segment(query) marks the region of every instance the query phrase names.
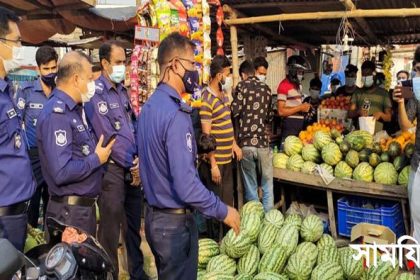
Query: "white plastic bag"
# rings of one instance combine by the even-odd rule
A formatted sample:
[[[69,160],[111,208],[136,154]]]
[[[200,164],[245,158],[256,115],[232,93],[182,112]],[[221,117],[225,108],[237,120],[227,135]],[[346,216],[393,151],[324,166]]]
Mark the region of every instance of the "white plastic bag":
[[[363,130],[368,132],[373,135],[375,132],[375,127],[376,121],[374,117],[370,116],[371,117],[359,117],[359,126],[360,130]]]

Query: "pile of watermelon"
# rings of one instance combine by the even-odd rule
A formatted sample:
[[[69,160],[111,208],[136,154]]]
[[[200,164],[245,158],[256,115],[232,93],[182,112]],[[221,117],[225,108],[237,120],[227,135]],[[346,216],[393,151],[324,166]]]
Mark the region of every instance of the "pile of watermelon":
[[[198,275],[197,280],[289,280],[342,280],[346,279],[353,280],[363,279],[367,280],[386,279],[390,280],[415,279],[413,274],[399,272],[398,265],[394,267],[390,262],[380,262],[376,269],[372,266],[368,269],[364,267],[363,260],[354,260],[355,250],[349,247],[337,248],[335,241],[330,235],[324,233],[322,220],[313,214],[303,218],[295,213],[286,217],[279,211],[274,209],[264,213],[262,204],[257,201],[252,201],[245,204],[241,210],[241,233],[236,236],[231,229],[222,240],[220,245],[212,239],[199,239]]]
[[[330,131],[317,131],[313,137],[313,144],[304,144],[297,136],[290,136],[285,139],[284,148],[284,152],[274,154],[273,161],[274,168],[283,168],[308,174],[314,174],[317,165],[319,165],[332,175],[341,179],[352,179],[365,182],[374,182],[387,185],[408,185],[411,158],[414,152],[415,148],[413,143],[407,143],[403,148],[398,141],[392,141],[385,152],[379,143],[375,143],[372,135],[365,131],[357,130],[350,133],[344,137],[339,131],[333,129]]]

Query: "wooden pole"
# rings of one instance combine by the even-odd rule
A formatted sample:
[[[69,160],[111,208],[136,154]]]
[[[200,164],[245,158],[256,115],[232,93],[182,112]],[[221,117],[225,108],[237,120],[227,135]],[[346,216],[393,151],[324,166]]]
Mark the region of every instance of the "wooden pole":
[[[359,18],[363,17],[366,18],[399,17],[409,17],[420,16],[420,8],[404,8],[400,9],[378,9],[366,10],[358,9],[350,11],[341,11],[319,12],[299,13],[287,14],[283,14],[263,16],[243,18],[229,19],[225,20],[224,22],[229,25],[233,25],[250,24],[267,22],[290,21],[315,20],[336,19],[340,19],[344,17],[351,18]]]
[[[232,25],[231,27],[230,25],[230,39],[231,43],[232,59],[233,82],[233,85],[235,88],[239,81],[239,68],[238,47],[238,41],[237,30],[236,26]],[[231,17],[232,19],[236,18],[236,15],[232,12]]]

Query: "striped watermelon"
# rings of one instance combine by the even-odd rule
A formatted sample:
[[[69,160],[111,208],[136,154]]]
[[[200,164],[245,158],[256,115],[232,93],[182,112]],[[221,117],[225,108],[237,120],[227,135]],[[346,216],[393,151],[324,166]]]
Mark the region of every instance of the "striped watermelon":
[[[363,261],[362,259],[358,260],[353,259],[353,255],[357,255],[357,250],[353,249],[349,247],[345,247],[345,248],[339,250],[340,260],[341,267],[343,268],[343,272],[346,279],[351,280],[358,280],[362,278],[364,268],[363,267]]]
[[[259,201],[253,200],[255,201],[250,201],[243,205],[243,206],[240,211],[240,215],[242,219],[245,215],[252,213],[257,213],[260,217],[262,219],[264,218],[264,214],[265,214],[263,206],[261,202]]]
[[[290,224],[296,226],[298,230],[300,230],[302,222],[302,217],[298,214],[289,214],[286,218],[284,224]]]
[[[311,144],[307,144],[309,145],[305,145],[302,150],[302,158],[306,161],[314,162],[315,163],[319,163],[321,160],[321,156],[319,152],[315,146]]]
[[[318,264],[314,269],[312,272],[311,276],[311,280],[345,280],[344,276],[343,271],[339,264],[334,262],[330,262],[328,263]],[[385,277],[384,279],[381,280],[385,280]]]
[[[245,274],[253,275],[257,273],[259,261],[260,261],[260,253],[258,249],[255,245],[251,245],[251,246],[248,252],[239,260],[237,268],[238,272],[238,273]]]
[[[275,209],[271,209],[265,214],[264,223],[267,224],[271,224],[280,229],[282,226],[284,222],[284,218],[282,213],[279,210]]]
[[[220,255],[213,257],[209,262],[207,266],[207,273],[214,272],[220,272],[225,273],[230,275],[234,275],[236,271],[236,264],[235,260],[226,255]]]
[[[373,175],[374,171],[372,167],[368,164],[370,163],[362,162],[354,169],[353,173],[353,177],[355,180],[367,182],[372,182],[373,180]]]
[[[321,153],[323,161],[328,164],[332,166],[334,166],[340,162],[342,158],[342,154],[338,145],[333,142],[331,142],[324,146]]]
[[[374,266],[372,262],[368,270],[367,277],[368,280],[378,280],[391,279],[395,279],[397,276],[399,272],[399,267],[397,262],[394,268],[392,264],[390,261],[382,261],[380,257],[378,259],[377,266]]]
[[[285,153],[289,156],[294,156],[292,155],[300,154],[302,150],[303,146],[302,142],[301,141],[298,137],[294,136],[290,135],[292,136],[287,136],[284,143],[284,149]]]
[[[284,249],[287,256],[289,256],[293,253],[297,246],[299,239],[299,233],[297,228],[293,225],[289,224],[285,224],[280,230],[275,241],[275,243]]]
[[[239,274],[237,275],[236,275],[234,279],[237,280],[253,280],[253,276],[248,274]]]
[[[320,151],[322,150],[324,146],[325,146],[331,142],[333,142],[333,140],[328,132],[318,131],[314,134],[313,140],[314,146]]]
[[[416,278],[414,274],[407,272],[399,274],[396,278],[396,280],[415,280],[415,278]]]
[[[205,268],[210,259],[220,253],[219,246],[216,241],[213,240],[208,238],[203,238],[205,239],[200,239],[198,243],[199,247],[198,252],[198,266],[204,268]]]
[[[297,254],[293,254],[289,259],[285,270],[288,277],[292,280],[306,280],[310,278],[313,265],[309,259],[303,256]]]
[[[304,257],[308,259],[314,266],[317,261],[318,251],[318,250],[317,246],[314,244],[310,242],[301,242],[297,247],[295,253],[297,255],[300,257],[304,258]]]
[[[268,272],[262,272],[255,276],[253,280],[288,280],[288,278],[283,275],[277,274],[278,273]]]
[[[305,161],[301,169],[301,172],[305,174],[314,174],[316,169],[317,164],[313,162],[309,161]]]
[[[331,175],[334,176],[334,170],[332,166],[326,163],[321,163],[320,166],[322,168]]]
[[[214,271],[212,272],[206,273],[203,278],[203,280],[234,280],[235,278],[234,276],[228,273],[226,273],[218,271]]]
[[[279,232],[278,228],[271,224],[264,224],[258,238],[258,245],[259,251],[263,254],[270,248],[271,248],[274,243]]]
[[[328,246],[321,248],[318,252],[317,265],[322,264],[326,262],[328,263],[330,262],[334,262],[338,264],[340,263],[340,261],[337,247],[335,246]]]
[[[300,233],[304,241],[313,242],[314,242],[318,241],[321,237],[323,233],[324,229],[322,220],[317,216],[315,215],[308,215],[303,221],[301,226]]]
[[[226,255],[226,247],[224,241],[224,239],[222,239],[222,241],[220,243],[220,254],[222,254]]]
[[[278,246],[274,246],[271,248],[264,254],[263,255],[259,264],[258,271],[259,273],[264,272],[270,272],[281,273],[283,270],[287,260],[287,256],[285,251],[284,251],[282,247]]]
[[[240,226],[241,230],[246,230],[251,241],[252,242],[256,241],[260,232],[262,222],[258,213],[252,213],[246,215],[242,217]]]
[[[207,273],[206,270],[199,269],[197,272],[197,280],[203,280],[206,273]]]
[[[231,228],[223,239],[222,242],[224,242],[226,254],[229,256],[233,258],[239,258],[243,256],[249,249],[252,243],[252,242],[246,230],[241,230],[239,234],[240,235],[236,235],[232,228]]]
[[[318,250],[319,250],[324,247],[329,246],[336,246],[336,243],[332,236],[328,234],[323,234],[319,240],[318,239],[317,246]]]
[[[286,164],[289,157],[284,153],[274,153],[273,158],[273,167],[275,168],[286,169]]]
[[[286,164],[286,168],[289,170],[293,171],[300,172],[302,167],[304,163],[304,161],[300,155],[298,154],[294,154],[296,155],[292,155],[288,160]]]

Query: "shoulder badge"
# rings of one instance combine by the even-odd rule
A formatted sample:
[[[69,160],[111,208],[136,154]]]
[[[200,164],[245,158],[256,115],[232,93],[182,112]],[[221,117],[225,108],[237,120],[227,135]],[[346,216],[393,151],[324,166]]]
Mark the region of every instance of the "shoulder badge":
[[[56,145],[61,147],[66,145],[67,143],[66,131],[64,130],[58,130],[53,133],[55,133]]]
[[[56,113],[63,114],[65,111],[65,103],[59,100],[57,100],[54,104],[53,108],[53,112]]]

